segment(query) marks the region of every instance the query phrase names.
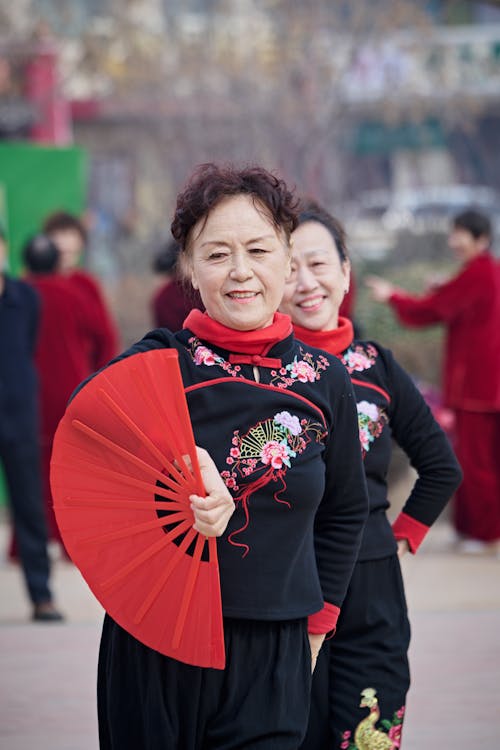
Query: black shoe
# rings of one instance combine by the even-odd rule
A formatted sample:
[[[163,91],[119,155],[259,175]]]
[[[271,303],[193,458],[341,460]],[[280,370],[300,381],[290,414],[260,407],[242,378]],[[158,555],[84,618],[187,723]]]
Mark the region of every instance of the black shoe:
[[[35,604],[32,617],[33,621],[49,623],[47,622],[61,622],[65,619],[61,612],[59,612],[51,602],[45,602],[43,603]]]

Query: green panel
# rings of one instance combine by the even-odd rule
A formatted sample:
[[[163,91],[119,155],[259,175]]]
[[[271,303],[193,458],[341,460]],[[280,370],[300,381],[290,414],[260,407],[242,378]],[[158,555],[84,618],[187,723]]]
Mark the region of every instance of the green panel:
[[[60,148],[21,143],[0,143],[0,225],[6,234],[9,248],[9,270],[14,274],[19,274],[21,270],[21,251],[27,239],[40,230],[41,225],[48,214],[58,210],[66,210],[79,215],[85,208],[87,167],[86,153],[80,148]],[[0,465],[0,506],[6,503],[6,491]]]
[[[0,183],[0,228],[4,234],[7,234],[8,227],[7,226],[6,203],[6,193],[4,185]],[[6,504],[7,498],[7,494],[4,477],[0,461],[0,507]]]
[[[87,166],[86,153],[78,147],[62,148],[15,143],[1,143],[0,148],[0,182],[5,186],[7,210],[7,227],[9,251],[9,267],[12,274],[19,274],[21,267],[21,250],[27,239],[40,230],[41,224],[47,215],[58,210],[66,210],[76,214],[81,214],[85,208]]]
[[[441,124],[436,119],[429,119],[420,123],[405,122],[395,126],[391,126],[379,121],[365,121],[355,128],[349,145],[354,152],[360,155],[386,155],[398,149],[419,149],[433,147],[442,147],[446,141]]]

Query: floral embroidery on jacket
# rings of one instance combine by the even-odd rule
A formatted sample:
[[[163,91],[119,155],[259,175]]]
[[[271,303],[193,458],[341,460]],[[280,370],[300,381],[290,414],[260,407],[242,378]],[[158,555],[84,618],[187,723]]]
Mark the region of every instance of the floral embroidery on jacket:
[[[206,346],[202,345],[199,339],[195,337],[191,337],[188,341],[191,347],[191,355],[195,365],[201,365],[212,366],[216,365],[220,367],[226,372],[233,377],[241,376],[240,372],[242,368],[238,365],[233,365],[222,357],[214,352]]]
[[[375,726],[381,717],[376,692],[373,688],[367,688],[361,692],[360,708],[369,708],[370,712],[357,726],[352,737],[352,732],[348,730],[343,733],[340,748],[344,750],[397,750],[401,745],[401,736],[405,710],[404,706],[394,712],[392,720],[384,719],[380,722],[380,727]]]
[[[367,346],[357,345],[354,348],[350,347],[341,355],[340,359],[350,374],[354,372],[361,372],[369,369],[375,364],[378,353],[377,349],[373,345],[369,344]]]
[[[371,444],[379,437],[383,430],[384,426],[389,420],[383,409],[372,403],[363,400],[357,403],[359,434],[363,456],[364,457],[371,447]]]
[[[230,469],[220,472],[227,487],[235,493],[235,504],[242,507],[245,519],[243,525],[228,536],[229,542],[235,546],[243,548],[243,557],[249,553],[249,546],[242,542],[235,541],[235,537],[245,531],[249,524],[249,497],[256,491],[271,481],[281,483],[281,487],[273,495],[274,500],[290,508],[291,504],[286,500],[279,497],[286,489],[285,475],[295,457],[304,451],[313,438],[318,443],[322,441],[326,435],[323,425],[306,419],[302,420],[286,411],[282,411],[250,428],[247,433],[240,435],[239,430],[234,431],[230,450],[226,462]],[[261,475],[241,487],[238,482],[258,473]]]
[[[292,362],[276,370],[271,370],[271,379],[270,384],[282,389],[286,389],[298,382],[305,383],[312,383],[320,379],[322,371],[326,370],[330,363],[325,356],[321,355],[315,360],[311,352],[306,352],[300,347],[300,355],[294,357]],[[201,343],[197,337],[191,337],[188,341],[191,348],[191,355],[195,365],[219,366],[232,377],[243,377],[240,366],[232,364]]]
[[[296,355],[293,361],[289,364],[282,367],[278,370],[271,370],[271,384],[279,388],[284,389],[298,382],[306,383],[320,380],[321,374],[330,364],[327,358],[322,354],[315,360],[311,352],[306,352],[300,346],[300,359]]]

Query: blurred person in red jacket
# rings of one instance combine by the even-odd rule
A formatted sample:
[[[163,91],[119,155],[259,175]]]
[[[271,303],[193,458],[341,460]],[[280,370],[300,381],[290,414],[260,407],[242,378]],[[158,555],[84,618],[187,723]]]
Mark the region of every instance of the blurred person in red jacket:
[[[167,242],[163,249],[158,253],[153,262],[153,271],[162,277],[163,282],[154,294],[151,300],[151,314],[155,327],[164,327],[174,332],[182,329],[184,321],[191,309],[196,308],[204,311],[204,308],[199,293],[178,276],[177,263],[180,248],[176,241],[172,240]]]
[[[118,334],[115,324],[109,311],[99,284],[95,278],[87,271],[80,267],[81,260],[87,243],[87,232],[83,223],[75,216],[66,212],[57,212],[47,217],[43,226],[43,231],[55,244],[59,250],[60,256],[58,271],[69,279],[92,303],[100,322],[99,328],[95,330],[91,341],[84,341],[93,372],[103,366],[118,353]]]
[[[500,543],[500,463],[498,459],[498,447],[500,443],[500,273],[497,262],[491,253],[491,224],[489,218],[477,210],[469,209],[457,215],[453,220],[448,242],[461,264],[458,273],[446,282],[433,287],[422,296],[413,296],[378,276],[366,279],[375,300],[388,303],[403,325],[421,327],[439,323],[446,325],[446,335],[443,381],[444,405],[452,409],[455,415],[456,452],[464,474],[464,480],[456,495],[454,510],[455,529],[461,537],[460,548],[466,552],[483,551],[487,546],[498,552]]]
[[[49,536],[63,546],[59,530],[55,519],[49,479],[50,461],[53,439],[59,422],[65,411],[69,398],[76,387],[94,371],[96,364],[93,353],[93,344],[99,337],[101,318],[98,310],[86,294],[65,276],[57,272],[61,254],[54,242],[44,235],[37,235],[27,243],[24,249],[24,260],[27,271],[26,281],[38,294],[40,301],[40,324],[35,356],[35,364],[39,378],[40,430],[43,492],[48,526]]]

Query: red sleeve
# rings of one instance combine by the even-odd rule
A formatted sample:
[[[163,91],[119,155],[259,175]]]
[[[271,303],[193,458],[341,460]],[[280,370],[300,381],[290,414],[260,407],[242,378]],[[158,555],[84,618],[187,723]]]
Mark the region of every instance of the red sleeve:
[[[392,525],[394,535],[397,541],[407,539],[411,553],[415,554],[426,535],[430,527],[403,512],[401,512]]]
[[[70,281],[78,287],[80,291],[84,293],[90,301],[93,309],[91,318],[96,322],[90,326],[92,343],[91,358],[91,368],[96,370],[101,368],[117,355],[118,347],[118,335],[117,330],[109,312],[100,287],[96,280],[88,274],[82,271],[76,271],[69,277]]]
[[[461,272],[446,283],[437,287],[432,291],[422,296],[417,297],[398,290],[389,299],[389,303],[401,322],[407,325],[417,327],[442,322],[449,322],[465,309],[476,304],[478,298],[482,292],[481,269],[476,264],[466,266]]]
[[[308,617],[308,632],[311,634],[325,634],[335,630],[339,614],[340,614],[340,608],[334,605],[325,602],[323,609]]]

